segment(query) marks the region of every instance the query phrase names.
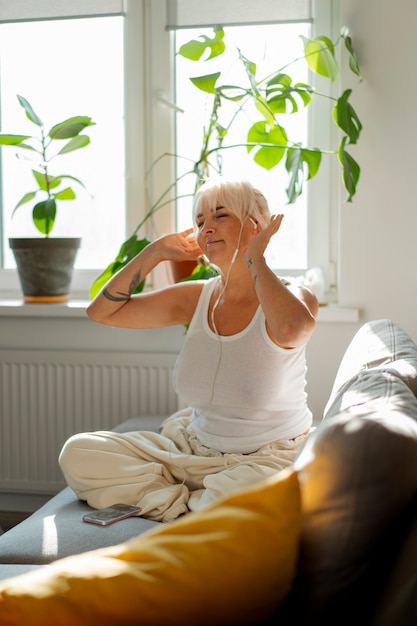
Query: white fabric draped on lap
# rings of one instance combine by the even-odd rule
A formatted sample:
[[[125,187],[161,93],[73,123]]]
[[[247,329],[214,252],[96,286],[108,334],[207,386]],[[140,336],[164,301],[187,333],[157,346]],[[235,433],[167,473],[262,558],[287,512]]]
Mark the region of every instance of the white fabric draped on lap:
[[[144,431],[124,433],[105,431],[73,435],[65,444],[60,455],[60,464],[68,484],[81,500],[86,500],[91,507],[100,508],[119,502],[141,506],[141,516],[158,521],[168,522],[189,511],[200,509],[226,494],[254,483],[290,465],[306,435],[290,440],[282,440],[269,444],[250,454],[224,454],[201,445],[193,433],[186,429],[190,421],[190,411],[186,408],[165,421],[161,433]]]

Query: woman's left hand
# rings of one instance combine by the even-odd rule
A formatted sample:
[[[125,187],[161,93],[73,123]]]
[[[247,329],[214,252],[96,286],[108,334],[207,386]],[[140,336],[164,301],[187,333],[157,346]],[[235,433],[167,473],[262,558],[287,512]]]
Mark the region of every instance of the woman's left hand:
[[[278,231],[284,218],[284,214],[275,214],[271,216],[269,225],[263,229],[259,231],[257,235],[249,242],[244,254],[246,260],[250,257],[261,255],[263,255],[271,239]]]

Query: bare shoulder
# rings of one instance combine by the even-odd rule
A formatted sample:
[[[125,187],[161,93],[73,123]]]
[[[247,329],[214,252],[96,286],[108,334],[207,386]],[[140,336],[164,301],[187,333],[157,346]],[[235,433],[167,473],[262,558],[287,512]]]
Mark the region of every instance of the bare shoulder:
[[[175,294],[176,301],[181,303],[181,307],[186,313],[186,317],[191,320],[201,294],[205,281],[203,280],[191,280],[177,283],[168,288]]]
[[[171,287],[174,289],[188,300],[197,302],[199,298],[203,288],[205,281],[203,280],[188,280],[186,281],[176,283]]]

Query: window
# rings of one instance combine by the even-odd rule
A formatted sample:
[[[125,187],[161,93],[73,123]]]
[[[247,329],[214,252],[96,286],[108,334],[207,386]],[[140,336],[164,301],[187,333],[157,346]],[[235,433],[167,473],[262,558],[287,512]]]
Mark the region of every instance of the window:
[[[175,153],[175,127],[181,128],[187,118],[176,112],[176,106],[183,108],[186,97],[175,93],[175,30],[167,30],[167,9],[175,8],[178,14],[182,5],[190,0],[71,0],[63,14],[53,14],[67,3],[56,3],[52,0],[20,0],[18,4],[0,1],[0,111],[2,132],[21,132],[22,112],[16,97],[17,92],[25,96],[48,125],[77,114],[90,115],[97,124],[89,131],[92,141],[89,147],[74,154],[80,176],[93,196],[79,192],[80,206],[77,210],[74,201],[60,207],[60,213],[68,213],[69,222],[76,222],[76,211],[82,212],[83,243],[78,255],[72,290],[75,297],[87,297],[89,287],[98,274],[112,261],[120,245],[137,227],[148,210],[175,178],[175,159],[160,156]],[[277,269],[297,272],[300,267],[321,266],[327,275],[337,253],[335,212],[338,202],[338,175],[322,163],[319,178],[308,184],[308,194],[303,197],[304,207],[290,207],[297,215],[293,227],[302,249],[297,254],[298,262],[285,252],[286,265],[277,260]],[[12,149],[1,150],[1,256],[0,288],[14,295],[20,292],[6,238],[18,229],[17,216],[10,220],[11,211],[22,194],[17,188],[21,174]],[[285,28],[297,34],[310,27],[312,35],[326,33],[334,37],[333,23],[338,33],[337,4],[334,0],[313,0],[313,24],[282,27],[257,25],[253,30],[263,34],[276,28]],[[176,206],[169,202],[138,230],[151,237],[183,226],[180,218],[177,223]],[[227,26],[222,18],[225,11],[237,9],[251,19],[250,11],[242,10],[242,2],[217,1],[209,3],[190,2],[201,13],[215,9],[218,21]],[[309,121],[309,133],[314,134],[310,144],[330,143],[331,130],[320,123],[320,110]],[[293,9],[297,4],[309,6],[309,0],[273,0],[273,7]],[[152,278],[154,286],[161,286],[167,279],[162,267]],[[260,7],[268,8],[270,0],[261,3],[248,2],[259,20]],[[191,39],[191,30],[177,31],[178,38]],[[20,209],[16,215],[27,216],[28,205]],[[273,200],[270,207],[275,210],[279,200]],[[297,222],[302,219],[303,236]],[[49,7],[49,14],[44,14],[43,7]],[[260,185],[264,189],[268,184],[261,180]],[[201,33],[200,24],[193,24]]]
[[[184,112],[177,115],[176,153],[180,155],[191,155],[195,158],[199,154],[203,140],[202,127],[206,126],[211,109],[213,97],[195,88],[188,77],[199,74],[209,74],[222,70],[221,84],[248,85],[243,65],[237,57],[237,49],[248,59],[257,64],[256,77],[270,76],[279,67],[284,67],[303,55],[302,42],[299,35],[310,36],[310,23],[290,24],[225,27],[226,54],[200,63],[196,69],[196,63],[180,56],[176,56],[176,102]],[[282,270],[296,270],[302,273],[307,267],[307,194],[303,193],[294,204],[287,206],[286,187],[288,183],[287,176],[283,162],[269,171],[257,165],[244,146],[223,151],[220,156],[223,174],[232,177],[246,177],[261,189],[266,196],[272,213],[285,212],[285,219],[280,230],[279,244],[274,239],[267,250],[268,263],[271,267]],[[225,145],[241,144],[249,128],[260,117],[253,104],[235,118],[226,139]],[[180,230],[191,226],[191,199],[183,196],[192,193],[195,176],[191,175],[180,180],[178,192],[181,199],[178,203],[177,222]],[[291,141],[307,144],[307,109],[302,112],[303,121],[288,114],[283,125],[289,133]],[[177,30],[176,37],[176,49],[191,40],[203,36],[213,38],[213,29]],[[236,111],[236,106],[225,101],[219,109],[218,122],[224,127],[228,125]],[[309,82],[306,65],[296,64],[295,73],[293,65],[289,70],[293,79],[299,82]],[[177,174],[181,176],[190,169],[189,162],[184,159],[178,159]]]
[[[56,173],[68,172],[84,182],[87,190],[75,185],[77,200],[60,203],[52,236],[82,236],[82,244],[76,259],[76,270],[91,270],[94,275],[109,262],[109,251],[116,251],[126,234],[125,201],[124,91],[124,68],[123,16],[117,15],[70,18],[42,19],[15,21],[17,16],[13,15],[12,20],[0,24],[0,104],[2,132],[31,135],[36,133],[35,127],[25,118],[25,114],[17,99],[17,93],[27,98],[48,129],[58,122],[75,115],[88,115],[96,124],[87,130],[92,143],[82,150],[58,158]],[[40,236],[31,221],[32,204],[28,203],[19,208],[12,218],[13,209],[24,193],[35,188],[28,156],[17,159],[15,150],[11,147],[1,149],[1,189],[2,239],[1,243],[2,275],[2,285],[13,286],[15,261],[8,245],[8,236]],[[0,6],[0,21],[8,11]],[[22,3],[22,11],[31,5],[31,1]],[[35,6],[35,16],[43,7]]]
[[[269,250],[269,262],[279,274],[298,275],[312,267],[320,267],[324,273],[326,285],[333,284],[337,254],[337,226],[340,184],[340,174],[329,158],[324,156],[320,168],[319,175],[305,186],[303,194],[296,205],[288,205],[282,187],[286,187],[287,179],[278,191],[272,190],[271,179],[277,177],[276,167],[268,173],[254,164],[250,177],[265,191],[273,212],[283,211],[286,215],[277,246]],[[185,64],[181,58],[175,60],[175,51],[181,43],[203,33],[212,36],[212,28],[197,24],[195,28],[171,29],[171,52],[163,64],[160,50],[152,47],[154,62],[159,57],[159,66],[169,68],[170,74],[163,73],[160,81],[151,73],[150,78],[154,94],[161,94],[164,100],[156,109],[155,118],[171,115],[176,121],[177,129],[175,150],[166,148],[165,152],[174,152],[181,155],[189,153],[197,154],[186,142],[198,135],[199,113],[204,105],[203,100],[197,106],[190,99],[190,92],[196,93],[195,87],[188,88],[182,74]],[[204,5],[203,13],[214,10],[216,22],[223,25],[227,34],[232,31],[242,49],[243,54],[252,60],[258,60],[262,55],[263,48],[276,45],[278,38],[289,37],[284,47],[292,46],[287,58],[294,59],[294,49],[301,44],[298,35],[303,34],[312,37],[325,33],[335,40],[341,27],[338,22],[338,3],[327,0],[317,0],[313,3],[313,21],[289,22],[285,24],[258,24],[262,18],[257,14],[257,24],[246,26],[228,26],[222,19],[229,11],[233,12],[232,3],[216,2]],[[299,133],[307,132],[309,136],[308,144],[329,148],[338,144],[332,138],[335,131],[330,123],[323,125],[323,115],[330,121],[329,111],[324,108],[331,103],[319,103],[314,109],[310,108],[306,121],[307,129],[295,129]],[[189,198],[178,202],[177,226],[182,228],[188,225],[191,203]],[[184,19],[189,19],[190,25],[196,24],[186,11],[192,11],[195,6],[187,0],[168,0],[168,4],[184,5]],[[156,217],[157,233],[166,231],[170,223],[164,220],[163,211]],[[318,90],[330,92],[328,81],[317,79],[316,86]],[[182,182],[179,188],[179,195],[187,195],[187,187]],[[292,7],[298,3],[284,1],[273,4]],[[236,160],[232,157],[229,165],[225,164],[223,170],[226,174]],[[172,84],[172,68],[176,63],[176,85]],[[206,73],[187,68],[187,76]],[[164,150],[152,153],[151,162],[155,161]],[[188,167],[178,160],[178,174]],[[169,110],[169,102],[186,113]],[[264,8],[267,2],[256,4],[256,12]],[[155,170],[154,180],[162,173],[162,167]],[[242,154],[238,159],[240,173],[244,159]],[[240,2],[240,15],[246,14]],[[169,159],[163,159],[164,166],[168,167]],[[248,8],[254,7],[256,3],[248,3]]]
[[[77,200],[59,203],[56,224],[52,236],[82,236],[82,245],[76,260],[76,268],[97,269],[107,263],[107,255],[116,237],[121,242],[125,231],[124,220],[113,220],[114,213],[119,211],[124,216],[124,167],[123,62],[122,17],[103,17],[97,18],[43,21],[6,24],[0,25],[0,61],[2,128],[6,132],[34,134],[34,126],[25,118],[25,114],[17,99],[16,93],[27,98],[48,129],[56,123],[75,115],[91,116],[96,125],[86,130],[91,139],[90,145],[82,150],[60,157],[53,173],[69,172],[84,182],[87,190],[74,186],[77,196]],[[30,219],[32,203],[24,204],[11,218],[12,210],[24,193],[35,187],[28,159],[16,159],[14,148],[2,148],[2,176],[4,268],[14,267],[14,262],[6,241],[9,236],[39,236]],[[91,50],[92,39],[94,44],[93,54]]]
[[[284,211],[286,216],[281,230],[286,235],[276,239],[277,245],[269,250],[269,261],[278,273],[298,275],[310,267],[318,266],[323,270],[327,285],[334,280],[334,270],[337,254],[337,210],[339,202],[340,175],[328,157],[323,157],[318,177],[305,185],[304,193],[296,205],[287,205],[282,186],[279,191],[271,191],[271,180],[279,175],[275,169],[269,173],[251,163],[251,177],[266,192],[272,211]],[[214,13],[216,22],[223,25],[227,34],[232,32],[243,52],[249,59],[258,61],[262,56],[263,49],[277,49],[277,41],[286,35],[291,42],[292,50],[285,50],[286,58],[294,59],[294,47],[300,44],[298,34],[306,34],[312,37],[325,33],[335,40],[340,30],[338,8],[338,2],[319,0],[313,3],[313,21],[303,20],[294,23],[294,15],[287,15],[288,22],[284,24],[262,24],[276,10],[297,10],[302,3],[282,1],[256,3],[226,3],[219,1],[204,4],[204,9],[196,9],[196,5],[188,0],[167,1],[176,6],[179,15],[177,21],[189,21],[184,29],[173,30],[177,39],[176,48],[183,42],[203,33],[212,36],[211,28],[204,29],[204,24],[210,24]],[[197,152],[183,143],[197,134],[195,121],[204,107],[203,101],[198,105],[190,104],[190,94],[196,92],[195,88],[187,86],[187,77],[184,81],[181,71],[185,64],[180,57],[177,61],[177,94],[173,99],[176,105],[186,113],[176,113],[178,142],[175,153]],[[330,121],[327,107],[332,105],[323,103],[308,111],[308,144],[329,148],[338,144],[332,138],[335,131],[330,124],[323,125],[323,114]],[[178,222],[180,228],[186,225],[190,211],[190,200],[186,199],[179,203]],[[239,20],[253,20],[254,24],[239,27],[232,25],[235,17]],[[317,90],[329,89],[328,81],[316,81]],[[187,76],[211,72],[197,71],[187,68]],[[224,165],[225,174],[235,160],[235,152],[228,165]],[[186,186],[181,184],[179,195],[187,194]],[[239,156],[239,172],[242,172],[243,154]],[[179,173],[184,167],[179,160]],[[260,15],[264,9],[267,15]],[[224,154],[224,163],[228,157]],[[282,50],[273,54],[281,54]]]

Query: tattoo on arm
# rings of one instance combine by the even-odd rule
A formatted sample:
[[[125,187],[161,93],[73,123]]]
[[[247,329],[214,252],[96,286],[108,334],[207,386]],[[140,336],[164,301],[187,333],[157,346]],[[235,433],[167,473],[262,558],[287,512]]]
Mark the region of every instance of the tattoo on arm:
[[[249,257],[247,261],[247,265],[249,270],[251,270],[252,264],[253,266],[253,261],[251,257]],[[257,275],[256,273],[253,277],[253,281],[254,285],[256,285],[257,279]]]
[[[130,294],[121,292],[116,293],[120,295],[114,295],[110,293],[107,289],[108,288],[104,288],[102,291],[102,295],[107,299],[114,302],[121,302],[126,301],[130,299]]]
[[[141,281],[141,274],[140,269],[133,277],[129,286],[128,293],[120,292],[116,292],[116,295],[111,294],[105,287],[102,291],[102,295],[109,300],[115,302],[121,302],[129,300],[132,294],[137,286]]]
[[[133,275],[129,288],[128,292],[130,297],[133,293],[137,286],[140,284],[141,280],[141,270],[139,269],[137,273]]]

